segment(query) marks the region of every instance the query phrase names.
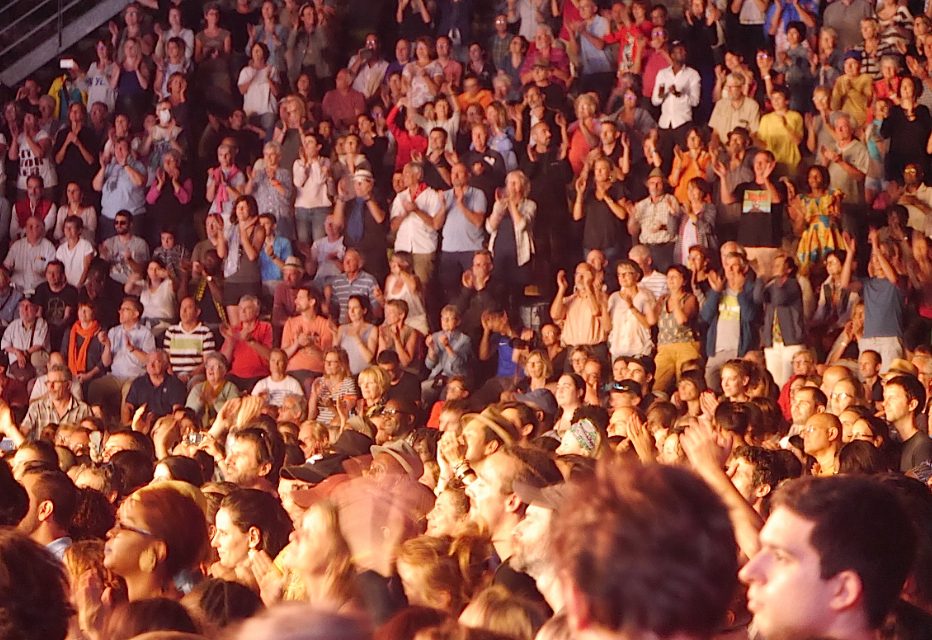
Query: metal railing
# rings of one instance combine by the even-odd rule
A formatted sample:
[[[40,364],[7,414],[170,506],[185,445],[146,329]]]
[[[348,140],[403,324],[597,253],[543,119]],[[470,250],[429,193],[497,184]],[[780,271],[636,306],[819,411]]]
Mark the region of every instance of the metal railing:
[[[129,0],[9,0],[0,4],[0,65],[0,79],[9,85],[18,82],[114,16],[127,4]]]

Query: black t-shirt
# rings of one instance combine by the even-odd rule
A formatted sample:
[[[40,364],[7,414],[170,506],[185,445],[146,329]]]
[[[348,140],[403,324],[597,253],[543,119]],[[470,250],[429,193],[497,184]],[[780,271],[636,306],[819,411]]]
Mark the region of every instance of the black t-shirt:
[[[231,32],[231,36],[232,50],[237,53],[244,53],[249,40],[248,25],[258,25],[260,20],[261,14],[257,9],[244,14],[234,10],[225,13],[222,17],[224,26]]]
[[[185,405],[187,390],[185,384],[173,376],[167,375],[161,385],[155,387],[148,375],[142,375],[132,382],[125,401],[133,407],[139,407],[146,403],[146,410],[158,418],[171,413],[176,405]]]
[[[764,185],[753,182],[746,182],[737,186],[734,191],[734,196],[742,212],[739,222],[737,242],[743,246],[754,248],[780,246],[784,206],[787,196],[785,187],[781,182],[775,185],[780,197],[780,203],[773,202],[769,189]]]
[[[583,246],[586,250],[595,249],[618,248],[625,256],[632,245],[625,223],[619,219],[604,200],[600,201],[595,198],[595,185],[589,185],[583,199]],[[607,196],[616,201],[627,196],[626,190],[623,184],[615,181],[610,187]]]
[[[96,135],[90,127],[84,125],[78,133],[78,139],[92,157],[92,161],[88,163],[75,144],[69,145],[62,162],[57,165],[58,176],[61,183],[72,181],[78,182],[84,188],[90,185],[97,168],[97,157],[99,153],[99,141]],[[71,130],[69,125],[59,130],[55,138],[54,151],[54,156],[63,148]]]
[[[47,282],[43,282],[36,289],[32,300],[43,309],[43,317],[49,326],[50,349],[58,351],[61,347],[63,337],[65,333],[77,319],[76,314],[79,295],[76,288],[68,284],[59,292],[53,292]]]
[[[421,387],[417,378],[412,374],[406,371],[402,373],[399,383],[391,385],[386,395],[388,400],[397,400],[407,402],[416,405],[420,403],[421,395]]]
[[[923,462],[932,460],[932,440],[927,433],[919,431],[904,442],[901,449],[900,460],[900,472],[905,473]]]

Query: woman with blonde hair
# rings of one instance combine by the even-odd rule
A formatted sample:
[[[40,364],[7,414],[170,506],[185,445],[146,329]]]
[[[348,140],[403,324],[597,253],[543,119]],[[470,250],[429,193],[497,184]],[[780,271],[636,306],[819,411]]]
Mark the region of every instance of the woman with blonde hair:
[[[316,608],[334,611],[352,610],[356,608],[358,596],[356,581],[357,574],[349,547],[341,531],[338,509],[328,501],[319,501],[308,508],[294,532],[294,547],[286,560],[289,568],[299,573],[303,579],[306,601]]]
[[[379,366],[372,365],[362,370],[358,376],[358,387],[360,391],[360,396],[355,410],[356,414],[367,418],[381,410],[387,399],[386,395],[391,385],[391,380],[389,374]]]
[[[535,349],[529,353],[524,364],[524,372],[527,378],[523,384],[524,392],[532,391],[540,389],[548,389],[549,382],[554,373],[554,369],[552,361],[546,351],[542,349]]]
[[[519,596],[513,594],[502,585],[493,585],[483,590],[474,597],[459,617],[459,621],[463,626],[488,630],[516,640],[531,640],[545,621],[545,617],[537,605]]]
[[[488,146],[502,155],[505,161],[505,166],[508,171],[517,169],[518,165],[513,138],[513,133],[510,129],[510,120],[504,103],[495,100],[486,107],[486,118],[489,129]]]
[[[523,293],[524,287],[531,282],[531,261],[535,250],[533,225],[537,210],[537,204],[528,197],[530,192],[530,181],[524,172],[518,170],[507,173],[505,188],[498,190],[492,212],[486,220],[485,226],[490,235],[489,248],[493,255],[493,268],[508,296],[508,308],[514,310],[515,303]]]

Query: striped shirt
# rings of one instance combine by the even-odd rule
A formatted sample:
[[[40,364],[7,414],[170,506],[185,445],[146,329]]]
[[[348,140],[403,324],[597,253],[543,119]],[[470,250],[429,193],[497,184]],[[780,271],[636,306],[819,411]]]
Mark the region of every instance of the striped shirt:
[[[192,331],[186,331],[179,322],[166,330],[164,337],[164,348],[168,352],[172,369],[175,375],[189,373],[202,364],[204,354],[215,350],[216,346],[213,334],[203,323],[199,323]]]

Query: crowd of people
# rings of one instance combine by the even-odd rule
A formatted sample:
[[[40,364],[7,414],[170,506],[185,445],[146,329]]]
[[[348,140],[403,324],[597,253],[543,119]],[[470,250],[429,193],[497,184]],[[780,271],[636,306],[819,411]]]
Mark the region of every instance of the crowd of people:
[[[932,5],[903,0],[704,0],[651,4],[646,0],[372,0],[368,18],[340,2],[135,0],[98,35],[91,58],[64,57],[51,83],[30,77],[3,97],[0,146],[0,438],[0,639],[550,640],[599,638],[922,640],[932,627],[932,186]]]

